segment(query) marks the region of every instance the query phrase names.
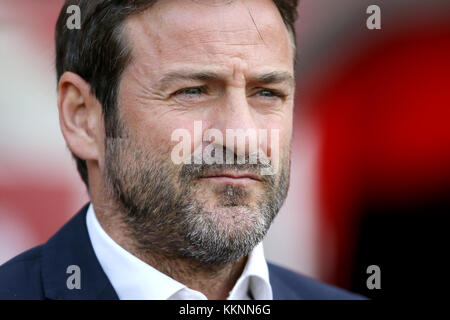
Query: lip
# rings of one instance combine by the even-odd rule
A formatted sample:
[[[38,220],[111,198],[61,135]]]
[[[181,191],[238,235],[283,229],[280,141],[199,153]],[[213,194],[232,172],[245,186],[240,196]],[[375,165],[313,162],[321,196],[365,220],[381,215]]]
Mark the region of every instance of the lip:
[[[220,172],[222,173],[214,173],[206,175],[201,177],[201,179],[207,179],[210,181],[221,183],[229,184],[246,185],[250,183],[256,182],[260,182],[261,181],[259,177],[257,175],[249,173],[240,173],[232,172],[226,173]]]
[[[254,180],[260,181],[260,178],[256,175],[251,173],[243,172],[221,172],[219,173],[211,173],[201,177],[204,178],[209,178],[224,177],[234,179],[241,179],[246,178]]]

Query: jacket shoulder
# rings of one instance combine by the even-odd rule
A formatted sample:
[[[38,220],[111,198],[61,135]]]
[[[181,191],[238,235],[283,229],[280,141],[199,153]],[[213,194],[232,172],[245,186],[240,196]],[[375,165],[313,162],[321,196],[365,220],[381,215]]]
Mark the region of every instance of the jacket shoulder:
[[[319,281],[300,274],[272,263],[268,263],[270,280],[273,291],[274,299],[292,300],[293,299],[320,300],[364,300],[368,298]]]
[[[0,266],[0,300],[13,300],[17,299],[21,300],[36,299],[43,299],[44,297],[41,276],[41,263],[42,245],[28,250],[13,258]]]

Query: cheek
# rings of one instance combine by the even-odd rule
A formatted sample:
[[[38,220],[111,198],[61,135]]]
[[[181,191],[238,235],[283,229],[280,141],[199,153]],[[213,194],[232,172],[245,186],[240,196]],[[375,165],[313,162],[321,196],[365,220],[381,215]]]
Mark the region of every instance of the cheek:
[[[134,133],[140,141],[140,144],[156,154],[170,160],[173,149],[181,142],[185,145],[189,145],[190,141],[190,152],[193,152],[195,146],[199,145],[201,142],[201,130],[199,134],[195,134],[194,125],[194,120],[188,120],[186,116],[180,116],[176,117],[171,117],[159,118],[158,121],[149,120],[140,122],[136,127],[138,130]]]
[[[258,123],[260,124],[258,127],[267,131],[267,142],[269,148],[273,148],[278,145],[279,153],[290,144],[292,133],[292,119],[291,115],[285,114],[287,115],[275,115],[264,117],[259,119]]]

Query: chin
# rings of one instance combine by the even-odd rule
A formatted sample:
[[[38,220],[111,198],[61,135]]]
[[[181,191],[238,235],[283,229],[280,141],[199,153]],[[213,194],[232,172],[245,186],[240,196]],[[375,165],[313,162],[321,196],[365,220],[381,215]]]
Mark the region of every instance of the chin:
[[[240,229],[243,228],[247,228],[251,224],[255,222],[256,217],[260,216],[260,212],[254,209],[247,206],[220,206],[213,209],[209,214],[211,214],[211,218],[220,226],[228,225],[228,227],[231,225],[235,226]]]

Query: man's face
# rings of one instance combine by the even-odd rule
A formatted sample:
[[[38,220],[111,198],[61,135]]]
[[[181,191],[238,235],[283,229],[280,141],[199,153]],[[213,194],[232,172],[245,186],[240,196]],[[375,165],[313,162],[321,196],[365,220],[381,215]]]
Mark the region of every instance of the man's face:
[[[124,33],[133,55],[132,62],[123,73],[118,103],[119,117],[118,129],[115,137],[106,138],[105,173],[105,184],[125,212],[125,220],[131,227],[131,233],[143,248],[217,264],[236,260],[245,255],[262,239],[285,198],[288,189],[293,103],[293,52],[287,31],[275,5],[270,0],[224,1],[162,0],[142,14],[129,18],[126,23]],[[224,149],[231,149],[235,156],[248,156],[249,148],[239,149],[226,142],[226,130],[267,130],[267,141],[261,139],[259,146],[269,158],[279,153],[279,167],[274,175],[261,175],[261,166],[257,164],[175,164],[171,153],[179,141],[172,141],[172,133],[177,129],[186,129],[192,138],[189,144],[190,155],[208,145],[202,138],[208,129],[215,129],[223,134],[223,143],[214,142]],[[201,132],[194,133],[194,121],[201,121]],[[272,142],[274,130],[278,132],[278,144]]]

